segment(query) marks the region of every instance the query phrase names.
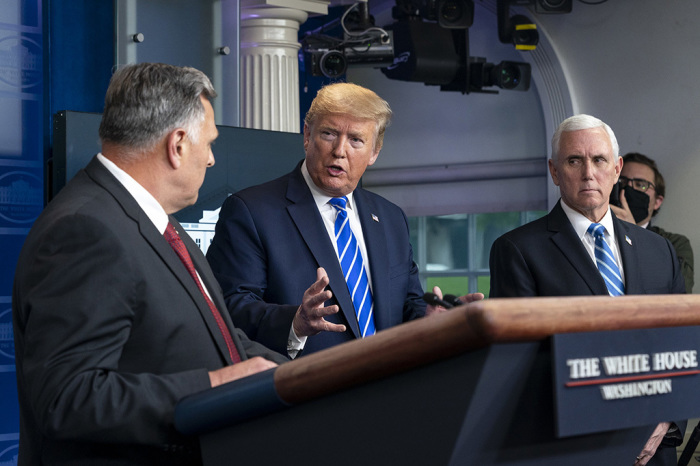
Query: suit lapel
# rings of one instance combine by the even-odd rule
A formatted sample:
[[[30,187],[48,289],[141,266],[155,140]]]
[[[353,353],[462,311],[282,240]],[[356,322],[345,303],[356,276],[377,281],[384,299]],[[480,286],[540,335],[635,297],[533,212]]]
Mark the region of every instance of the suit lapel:
[[[374,318],[377,331],[390,327],[389,316],[386,312],[378,312],[377,309],[392,309],[389,295],[383,292],[389,289],[389,266],[387,238],[384,225],[376,214],[377,210],[376,206],[369,196],[361,189],[356,189],[353,195],[358,211],[367,250],[369,267],[371,272],[372,294],[374,306]]]
[[[179,258],[159,231],[131,195],[96,158],[86,167],[87,174],[96,182],[109,192],[121,206],[127,216],[135,221],[142,236],[170,270],[191,297],[210,332],[222,357],[230,364],[232,362],[222,335],[208,306],[197,285],[189,274]],[[197,261],[198,254],[193,250],[196,246],[180,225],[174,218],[169,218],[185,243],[188,250],[198,271],[202,274],[202,270],[209,268],[202,266],[201,261]],[[214,298],[217,294],[213,290],[211,282],[205,281],[207,288]],[[221,313],[230,328],[232,327],[227,313]],[[214,301],[219,309],[226,309],[220,302]]]
[[[328,235],[327,231],[311,193],[303,178],[299,165],[290,176],[287,193],[287,198],[291,203],[287,208],[288,213],[299,231],[304,241],[318,264],[323,264],[329,278],[329,287],[338,302],[340,309],[349,325],[350,329],[357,338],[361,337],[351,298],[334,248]]]
[[[165,261],[192,298],[221,354],[230,365],[232,363],[228,349],[222,333],[210,308],[196,283],[186,269],[177,255],[166,241],[163,252]],[[174,217],[170,216],[169,221],[175,228],[186,247],[194,266],[209,294],[210,298],[215,305],[233,337],[241,358],[245,359],[240,343],[235,336],[232,323],[217,282],[213,276],[207,262],[200,249]],[[163,241],[157,241],[157,238],[153,238],[154,242],[160,245]]]
[[[612,213],[616,239],[620,251],[625,280],[625,294],[643,294],[641,289],[638,288],[641,281],[639,278],[639,268],[637,256],[634,243],[632,240],[633,236],[631,225],[618,219]]]
[[[578,273],[594,295],[607,295],[608,292],[602,277],[593,262],[562,208],[559,201],[548,216],[548,230],[553,232],[552,240],[556,246],[571,264],[574,270]]]

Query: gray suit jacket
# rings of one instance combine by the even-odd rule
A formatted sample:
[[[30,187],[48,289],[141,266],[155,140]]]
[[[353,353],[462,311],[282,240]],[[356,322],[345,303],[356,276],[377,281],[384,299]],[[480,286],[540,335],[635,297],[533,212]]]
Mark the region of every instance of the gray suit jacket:
[[[209,388],[208,372],[231,364],[223,337],[203,296],[173,250],[133,198],[98,160],[93,159],[86,169],[78,173],[41,214],[29,234],[18,261],[13,294],[13,317],[20,412],[20,464],[196,464],[199,460],[196,442],[177,433],[173,425],[174,406],[183,396]],[[203,255],[175,220],[171,218],[186,244],[195,265],[219,309],[226,310],[221,291]],[[287,359],[250,340],[239,330],[231,331],[242,360],[258,354],[281,363]],[[222,314],[230,329],[234,328],[224,310]]]

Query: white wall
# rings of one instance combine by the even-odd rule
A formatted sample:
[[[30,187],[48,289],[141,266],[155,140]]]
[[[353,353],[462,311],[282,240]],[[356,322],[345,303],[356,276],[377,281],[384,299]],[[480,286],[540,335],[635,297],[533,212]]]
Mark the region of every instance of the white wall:
[[[575,111],[595,115],[608,122],[616,133],[622,154],[634,150],[656,159],[667,183],[666,201],[655,221],[660,227],[687,235],[700,252],[700,215],[698,211],[700,178],[700,86],[700,2],[685,0],[610,0],[600,5],[587,5],[574,0],[573,13],[565,15],[530,15],[553,46],[567,77]],[[387,133],[386,144],[376,167],[427,164],[459,160],[474,161],[503,157],[527,158],[538,152],[548,153],[549,134],[542,134],[541,112],[536,110],[537,88],[525,94],[503,91],[497,96],[444,93],[418,83],[391,82],[377,71],[378,76],[363,70],[361,75],[350,72],[349,77],[365,83],[387,98],[397,114],[394,124]],[[507,45],[498,43],[495,26],[480,23],[489,13],[484,7],[489,1],[476,2],[476,23],[469,35],[477,37],[490,61],[508,57]]]
[[[441,92],[438,86],[427,86],[422,83],[391,80],[378,70],[366,68],[350,68],[347,75],[349,81],[361,84],[375,91],[391,105],[394,115],[391,126],[387,131],[383,149],[376,164],[368,170],[367,179],[376,170],[411,167],[436,167],[450,165],[541,159],[539,179],[534,184],[531,175],[526,178],[511,178],[496,183],[470,180],[404,187],[369,187],[374,191],[397,203],[410,215],[545,209],[547,205],[546,162],[548,144],[539,92],[534,85],[526,92],[496,89],[500,94]],[[485,8],[477,3],[474,24],[470,31],[470,54],[496,64],[503,60],[525,61],[523,57],[513,46],[499,42],[496,24],[495,7]],[[376,24],[383,26],[393,22],[387,9],[383,14],[372,11],[376,18]],[[504,202],[509,202],[504,210]]]
[[[667,184],[666,201],[655,221],[660,227],[687,235],[697,254],[700,250],[700,220],[698,180],[700,173],[700,90],[698,77],[700,73],[700,2],[677,0],[611,1],[593,7],[575,1],[573,14],[562,16],[542,16],[538,19],[554,43],[570,83],[570,88],[580,112],[593,114],[606,121],[616,133],[622,153],[634,151],[643,153],[656,160]]]
[[[441,92],[438,86],[427,86],[422,83],[391,80],[378,70],[363,68],[351,68],[348,72],[348,80],[358,82],[372,89],[389,102],[394,112],[393,124],[386,133],[385,146],[375,168],[402,166],[419,166],[443,163],[475,162],[538,157],[546,154],[546,136],[544,132],[537,88],[526,92],[500,90],[498,95],[474,93],[466,95],[456,92]],[[522,56],[512,46],[498,42],[495,14],[477,5],[474,24],[470,31],[470,51],[472,56],[486,57],[488,62],[497,63],[503,60],[523,61]],[[392,21],[390,14],[376,15],[376,24],[385,25]]]

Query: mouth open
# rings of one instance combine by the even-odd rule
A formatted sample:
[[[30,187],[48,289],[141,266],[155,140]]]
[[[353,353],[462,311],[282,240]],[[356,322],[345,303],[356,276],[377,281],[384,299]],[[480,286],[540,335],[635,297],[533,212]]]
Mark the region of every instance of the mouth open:
[[[333,165],[328,167],[328,172],[333,176],[339,176],[345,172],[345,170],[339,166],[335,165]]]

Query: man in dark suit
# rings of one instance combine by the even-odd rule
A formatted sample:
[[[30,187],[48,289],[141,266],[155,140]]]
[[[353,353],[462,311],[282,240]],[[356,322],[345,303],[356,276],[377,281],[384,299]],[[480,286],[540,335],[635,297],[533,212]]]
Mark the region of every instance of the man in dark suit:
[[[490,297],[568,296],[638,294],[662,294],[685,293],[684,281],[673,247],[668,240],[637,226],[617,219],[609,207],[610,194],[620,175],[623,163],[615,136],[610,127],[599,119],[586,115],[577,115],[562,122],[552,138],[552,155],[548,166],[554,183],[560,188],[561,199],[547,216],[516,229],[498,238],[492,246],[490,258],[491,287]],[[638,465],[646,464],[671,424],[662,422],[638,458]],[[605,241],[594,239],[592,223],[602,225]],[[665,449],[667,453],[675,459],[675,449]],[[596,252],[607,250],[607,258]]]
[[[13,297],[13,318],[20,413],[19,465],[110,465],[201,464],[197,441],[179,434],[174,427],[174,407],[182,397],[273,367],[288,359],[250,340],[230,323],[219,287],[203,255],[171,214],[195,202],[207,168],[215,162],[210,146],[218,134],[210,101],[216,94],[208,78],[198,70],[147,63],[120,68],[111,79],[100,129],[103,151],[76,175],[40,215],[27,237],[17,265]]]
[[[364,170],[377,160],[391,112],[387,103],[370,90],[348,83],[337,83],[320,90],[305,118],[304,133],[305,160],[292,172],[276,180],[235,193],[223,203],[213,242],[207,252],[207,257],[222,287],[234,323],[254,339],[271,348],[294,357],[302,350],[306,354],[364,336],[425,315],[426,309],[409,238],[407,219],[400,208],[379,196],[357,187]],[[344,231],[338,220],[342,208],[355,240],[349,250],[337,244],[335,231]],[[340,256],[357,258],[347,272],[340,260]],[[355,272],[362,277],[361,284],[351,284]],[[437,306],[427,306],[427,314],[443,310]],[[333,207],[334,199],[342,199],[343,207]],[[463,298],[468,301],[484,296],[475,294]],[[367,297],[354,302],[353,296]]]

